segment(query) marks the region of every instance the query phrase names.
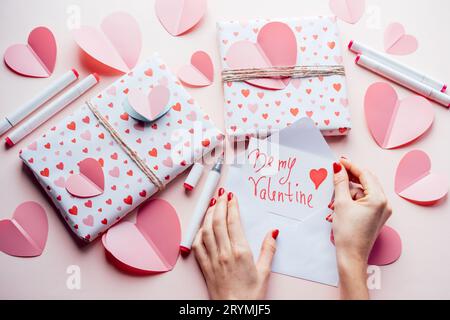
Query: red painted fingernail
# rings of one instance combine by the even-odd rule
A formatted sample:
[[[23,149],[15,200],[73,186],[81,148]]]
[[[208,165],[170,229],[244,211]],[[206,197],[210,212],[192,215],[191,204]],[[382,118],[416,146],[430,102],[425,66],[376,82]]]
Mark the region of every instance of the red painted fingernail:
[[[218,193],[219,197],[223,195],[225,191],[224,188],[220,188],[218,191]]]
[[[329,209],[332,209],[334,206],[334,201],[331,201],[328,206]]]
[[[279,234],[279,229],[276,229],[272,231],[272,235],[273,239],[274,239],[276,240]]]
[[[210,201],[209,207],[210,206],[211,207],[215,205],[216,203],[216,199],[214,198],[213,197]]]
[[[331,220],[329,220],[331,216],[331,214],[330,214],[326,217],[326,221],[330,222],[329,221]]]
[[[339,173],[342,169],[342,165],[339,163],[334,163],[333,165],[333,169],[335,174]]]
[[[229,192],[228,195],[228,201],[231,201],[233,197],[233,193],[231,192]]]

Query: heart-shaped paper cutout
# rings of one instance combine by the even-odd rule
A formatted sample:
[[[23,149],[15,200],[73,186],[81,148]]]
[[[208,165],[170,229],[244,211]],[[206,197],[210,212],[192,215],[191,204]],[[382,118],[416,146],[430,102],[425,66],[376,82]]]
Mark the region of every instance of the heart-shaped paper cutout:
[[[414,52],[418,49],[418,41],[414,36],[406,34],[405,28],[401,24],[397,23],[392,23],[386,28],[384,35],[384,43],[385,51],[390,54],[399,55],[406,55],[410,54]]]
[[[37,27],[30,32],[27,45],[17,44],[11,46],[5,51],[4,60],[8,67],[19,74],[26,76],[43,78],[48,77],[53,73],[56,61],[57,51],[56,41],[52,32],[47,27]]]
[[[332,12],[339,18],[344,21],[348,23],[354,24],[358,22],[364,14],[365,10],[365,0],[330,0],[329,5]]]
[[[174,36],[177,36],[185,33],[194,27],[202,18],[206,12],[207,4],[206,0],[156,0],[155,7],[156,14],[159,20],[168,33]]]
[[[99,195],[104,192],[104,175],[103,170],[100,163],[96,159],[92,158],[86,158],[78,163],[79,169],[79,174],[74,174],[70,176],[67,180],[65,185],[68,192],[72,195],[76,197],[83,198],[94,197]]]
[[[276,67],[288,67],[297,65],[297,43],[295,35],[291,29],[287,24],[280,22],[270,22],[263,26],[258,34],[256,43],[249,41],[239,41],[232,44],[226,55],[226,62],[231,69],[252,69],[250,68],[262,69]],[[284,89],[290,82],[291,78],[262,78],[258,79],[247,80],[246,82],[252,85],[268,89],[279,90]]]
[[[84,51],[90,56],[101,63],[119,71],[128,72],[135,66],[139,58],[142,44],[141,41],[141,33],[140,28],[136,20],[129,14],[122,12],[115,12],[104,18],[100,26],[100,30],[94,27],[88,26],[82,26],[81,28],[73,30],[72,33],[76,42],[80,47]]]
[[[110,253],[113,258],[113,262],[118,263],[118,266],[124,268],[129,271],[150,273],[170,271],[174,266],[178,257],[181,238],[181,230],[180,225],[176,211],[168,202],[162,199],[155,199],[147,202],[140,207],[137,216],[136,224],[126,221],[120,223],[112,228],[101,238],[106,251]]]
[[[148,94],[144,94],[140,89],[131,89],[128,94],[128,104],[124,105],[126,111],[131,116],[137,120],[147,122],[155,121],[169,111],[170,107],[168,103],[170,99],[170,90],[165,86],[159,85],[150,90]]]
[[[212,61],[210,57],[206,52],[202,51],[196,51],[192,56],[190,65],[183,66],[179,71],[178,74],[179,79],[185,84],[189,86],[196,87],[202,87],[211,85],[213,81],[214,71],[213,65]]]
[[[391,264],[398,260],[401,254],[402,250],[402,245],[401,238],[395,230],[388,226],[384,226],[381,230],[379,235],[373,246],[371,253],[369,257],[368,264],[371,265],[383,266]]]
[[[5,253],[13,256],[24,257],[32,257],[41,255],[45,247],[48,233],[48,222],[46,213],[42,206],[35,202],[29,201],[21,204],[16,209],[11,220],[7,219],[0,221],[0,250]]]
[[[371,133],[378,145],[383,148],[388,149],[396,148],[402,146],[411,142],[423,135],[431,126],[434,120],[434,111],[429,101],[421,96],[411,96],[399,101],[396,91],[389,83],[378,82],[372,85],[368,89],[365,96],[365,110],[366,120]]]
[[[447,195],[449,187],[449,182],[445,175],[446,174],[437,174],[431,173],[431,162],[429,157],[425,152],[418,150],[413,150],[405,155],[400,162],[397,168],[395,178],[395,192],[400,196],[417,204],[424,205],[433,205]]]
[[[312,169],[310,172],[310,178],[314,184],[315,185],[315,189],[317,190],[326,178],[328,174],[327,170],[324,168],[323,168],[316,170],[317,169]]]
[[[402,248],[402,244],[401,239],[397,232],[393,229],[387,226],[383,226],[375,242],[371,252],[369,256],[368,263],[370,265],[385,266],[393,263],[397,261],[401,254]],[[335,245],[333,231],[332,229],[330,236],[330,241]]]

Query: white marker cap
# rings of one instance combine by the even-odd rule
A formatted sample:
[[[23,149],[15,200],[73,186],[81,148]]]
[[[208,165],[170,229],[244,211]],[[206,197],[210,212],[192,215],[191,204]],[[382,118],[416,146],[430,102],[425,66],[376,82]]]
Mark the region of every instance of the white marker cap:
[[[200,163],[196,162],[193,166],[189,174],[184,183],[184,188],[189,191],[193,190],[196,186],[202,175],[204,166]]]
[[[9,130],[12,126],[9,121],[5,118],[4,118],[0,120],[0,136],[2,135]]]

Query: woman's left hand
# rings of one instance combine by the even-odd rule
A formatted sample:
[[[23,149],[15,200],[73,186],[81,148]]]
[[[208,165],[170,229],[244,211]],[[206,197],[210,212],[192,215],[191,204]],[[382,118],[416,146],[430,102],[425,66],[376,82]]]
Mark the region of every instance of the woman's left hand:
[[[218,199],[211,199],[210,206],[206,213],[202,227],[197,234],[192,247],[205,279],[211,299],[246,299],[264,299],[266,295],[268,280],[270,274],[272,261],[276,248],[276,239],[279,230],[270,231],[264,239],[258,261],[254,262],[252,253],[243,231],[240,219],[240,214],[237,200],[232,193],[226,194],[222,187],[218,193]]]

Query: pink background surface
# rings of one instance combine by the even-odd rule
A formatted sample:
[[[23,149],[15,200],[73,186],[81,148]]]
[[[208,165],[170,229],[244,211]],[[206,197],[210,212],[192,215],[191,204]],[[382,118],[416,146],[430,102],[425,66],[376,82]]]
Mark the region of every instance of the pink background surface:
[[[59,75],[73,67],[80,71],[81,78],[94,70],[80,57],[79,50],[68,31],[69,9],[75,4],[80,10],[82,24],[98,25],[101,18],[116,10],[124,10],[134,15],[140,24],[144,35],[141,59],[157,50],[172,69],[176,70],[189,61],[192,52],[201,49],[210,53],[216,67],[214,84],[206,89],[188,89],[193,96],[223,130],[222,103],[223,99],[219,70],[219,59],[215,22],[222,19],[233,20],[260,17],[279,17],[321,15],[330,14],[328,1],[270,0],[210,0],[207,15],[191,33],[177,38],[170,36],[158,22],[153,9],[154,1],[108,1],[44,0],[38,1],[2,0],[0,14],[0,52],[4,52],[9,45],[25,41],[31,28],[44,24],[54,30],[59,50],[54,75],[48,79],[31,79],[15,75],[2,63],[0,75],[1,116],[5,115],[33,96]],[[0,253],[0,298],[99,298],[200,299],[208,297],[204,281],[194,258],[180,259],[172,272],[155,276],[135,277],[120,272],[106,260],[100,240],[85,248],[78,247],[43,193],[24,169],[18,157],[19,149],[36,138],[66,114],[73,111],[81,104],[78,100],[11,150],[0,149],[0,186],[1,219],[11,217],[13,211],[22,201],[35,200],[45,206],[49,221],[49,235],[47,245],[41,257],[29,259],[15,258]],[[426,151],[432,159],[434,171],[450,176],[450,161],[448,110],[435,104],[436,120],[431,130],[415,144],[393,151],[382,151],[370,136],[366,126],[363,111],[363,100],[366,88],[380,78],[353,65],[354,55],[345,50],[344,58],[348,79],[350,104],[354,128],[349,137],[342,139],[329,139],[331,146],[337,155],[345,155],[355,162],[369,168],[378,175],[394,208],[394,215],[388,223],[398,231],[403,241],[403,253],[398,263],[381,268],[381,290],[372,290],[372,297],[382,299],[419,298],[450,298],[450,251],[448,247],[450,240],[450,204],[447,198],[435,207],[420,207],[400,199],[394,192],[394,174],[397,163],[406,152],[417,148]],[[443,0],[417,1],[399,0],[395,1],[367,0],[368,12],[356,26],[340,22],[342,44],[346,45],[352,38],[382,50],[384,27],[397,20],[419,39],[420,45],[418,52],[399,59],[439,79],[450,81],[450,44],[442,37],[450,32],[449,12],[450,2]],[[340,296],[337,289],[273,273],[270,280],[268,299],[335,299]],[[183,230],[185,230],[201,186],[190,196],[185,195],[182,186],[184,174],[159,196],[171,202],[178,211]],[[69,290],[66,285],[67,275],[66,270],[72,264],[81,268],[81,290]],[[101,83],[81,99],[87,99],[116,79],[115,75],[101,73]],[[411,93],[395,86],[401,99]]]

